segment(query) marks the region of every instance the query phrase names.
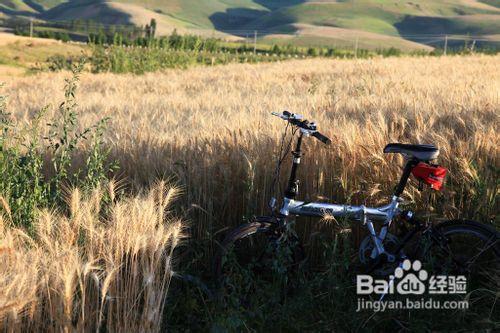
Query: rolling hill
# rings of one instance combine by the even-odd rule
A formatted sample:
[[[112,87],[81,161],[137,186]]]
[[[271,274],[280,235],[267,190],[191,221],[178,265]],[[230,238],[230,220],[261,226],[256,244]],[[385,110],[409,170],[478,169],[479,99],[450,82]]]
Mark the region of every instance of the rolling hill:
[[[260,39],[280,43],[352,45],[356,39],[361,47],[371,48],[392,46],[404,49],[416,49],[442,42],[438,35],[460,35],[481,36],[479,40],[497,40],[500,33],[500,0],[445,0],[441,1],[429,0],[343,0],[170,0],[118,0],[112,1],[90,0],[0,0],[0,12],[6,16],[34,17],[41,20],[52,21],[83,19],[97,21],[104,24],[133,24],[139,26],[147,24],[154,17],[158,23],[158,33],[165,34],[175,29],[183,32],[188,31],[204,34],[222,33],[240,37],[251,37],[256,30]]]

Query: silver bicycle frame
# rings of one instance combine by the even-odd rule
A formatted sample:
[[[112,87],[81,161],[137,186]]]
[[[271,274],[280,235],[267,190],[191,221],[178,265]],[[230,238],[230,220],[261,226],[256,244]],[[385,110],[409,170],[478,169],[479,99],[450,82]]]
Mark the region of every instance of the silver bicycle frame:
[[[390,261],[394,261],[394,255],[387,253],[382,245],[394,217],[400,214],[398,206],[401,201],[400,195],[403,191],[413,166],[413,162],[407,162],[402,176],[390,203],[384,206],[372,208],[364,206],[341,205],[332,203],[323,203],[298,201],[294,199],[298,192],[298,182],[296,179],[296,173],[297,169],[300,164],[302,138],[313,135],[317,132],[315,123],[308,123],[308,127],[300,126],[296,121],[291,123],[300,128],[300,135],[295,149],[292,153],[294,157],[290,176],[283,200],[283,205],[280,210],[281,215],[286,217],[290,215],[314,217],[324,217],[329,216],[337,218],[347,218],[360,221],[367,227],[374,245],[371,255],[373,259],[382,254],[386,254]],[[272,114],[289,122],[292,120],[300,120],[303,116],[283,112],[283,114],[274,113]],[[372,221],[380,221],[384,224],[377,235]],[[274,208],[276,201],[273,197],[270,203],[270,207]]]
[[[398,204],[402,201],[398,196],[393,196],[391,202],[384,206],[372,208],[363,205],[359,206],[343,205],[328,203],[304,202],[290,199],[285,197],[283,203],[280,213],[285,216],[293,215],[297,216],[316,217],[325,217],[346,218],[362,222],[367,227],[375,246],[370,256],[374,258],[383,253],[387,254],[383,246],[383,242],[386,236],[388,228],[391,225],[393,218],[399,214]],[[384,223],[378,235],[374,228],[372,221],[384,222]]]

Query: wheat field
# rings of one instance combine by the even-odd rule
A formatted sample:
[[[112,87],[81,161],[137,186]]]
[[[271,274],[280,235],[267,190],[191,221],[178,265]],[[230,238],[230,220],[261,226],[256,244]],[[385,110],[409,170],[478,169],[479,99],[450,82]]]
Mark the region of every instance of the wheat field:
[[[132,192],[141,192],[163,178],[181,188],[181,194],[173,207],[188,220],[190,240],[208,240],[205,259],[209,259],[214,247],[213,238],[219,237],[229,227],[242,223],[245,217],[265,211],[277,153],[284,123],[270,115],[271,111],[291,110],[317,122],[319,130],[332,139],[332,146],[325,147],[311,139],[306,141],[303,167],[299,172],[300,198],[381,205],[388,198],[401,172],[402,157],[383,155],[382,149],[389,142],[434,143],[441,149],[439,163],[449,169],[445,190],[432,200],[432,213],[446,218],[467,217],[497,224],[498,190],[500,91],[500,56],[473,55],[450,57],[412,57],[358,60],[308,60],[252,65],[240,64],[167,71],[142,75],[84,74],[76,97],[83,127],[105,117],[110,117],[104,140],[121,167],[115,177]],[[66,297],[91,282],[84,271],[53,275],[54,267],[45,264],[58,250],[43,242],[48,231],[53,238],[72,237],[75,228],[96,229],[91,207],[87,218],[75,224],[67,222],[82,218],[77,214],[67,219],[46,213],[37,227],[42,241],[32,249],[15,252],[15,256],[31,256],[31,251],[37,251],[37,262],[26,270],[23,259],[12,264],[20,279],[35,279],[44,285],[48,280],[64,285],[65,295],[56,295],[60,308],[37,309],[33,304],[47,290],[27,281],[24,285],[30,290],[3,289],[17,295],[33,295],[20,300],[4,295],[11,303],[0,304],[0,311],[13,318],[16,311],[3,311],[13,306],[34,316],[57,310],[62,323],[68,320]],[[44,105],[56,105],[62,98],[62,88],[68,73],[43,73],[35,76],[8,78],[1,93],[8,95],[8,110],[17,118],[29,122],[34,113]],[[152,199],[144,201],[126,201],[115,219],[120,220],[132,211],[134,228],[126,233],[127,237],[146,237],[143,250],[156,256],[172,246],[171,233],[181,233],[182,226],[178,223],[149,239],[148,230],[158,231],[160,225],[155,222],[141,230],[142,223],[152,223],[141,215],[163,215],[148,204]],[[115,250],[103,251],[103,245],[108,241],[105,228],[98,232],[97,244],[68,244],[68,258],[53,265],[63,265],[68,261],[80,268],[83,253],[90,268],[98,264],[103,283],[120,289],[115,275],[120,258],[109,258]],[[3,221],[0,248],[0,256],[24,242],[23,235]],[[404,197],[417,200],[417,209],[427,209],[426,197],[413,186],[408,188]],[[101,304],[96,298],[85,315],[95,316],[98,323]],[[303,237],[324,226],[307,223],[300,229]],[[47,224],[54,219],[63,221],[62,230],[47,231]],[[169,277],[159,276],[159,290],[165,290]],[[146,212],[134,210],[137,205],[146,205]],[[105,260],[103,268],[94,260]],[[140,266],[152,264],[139,259]],[[126,323],[128,318],[120,318],[117,323]],[[2,287],[11,282],[2,279]]]
[[[214,223],[219,226],[235,224],[248,212],[263,209],[267,200],[267,187],[272,175],[278,143],[284,124],[269,113],[286,109],[316,121],[321,132],[332,138],[333,144],[326,148],[309,139],[306,143],[305,166],[301,174],[307,178],[301,185],[301,196],[312,198],[319,195],[329,199],[378,202],[387,196],[397,180],[402,163],[402,158],[384,155],[381,150],[388,142],[435,143],[441,150],[439,162],[450,170],[442,211],[450,217],[479,214],[493,217],[497,190],[496,169],[498,165],[498,122],[500,106],[500,57],[478,55],[465,57],[419,58],[396,58],[361,60],[311,60],[255,65],[232,65],[216,67],[199,67],[187,70],[174,70],[140,76],[103,74],[83,76],[77,98],[84,126],[110,116],[106,139],[121,167],[120,178],[133,187],[142,188],[160,178],[174,179],[185,191],[180,200],[192,208],[193,228],[203,230]],[[16,117],[28,119],[41,105],[56,104],[62,99],[63,80],[68,74],[60,73],[8,80],[3,90],[8,96],[8,108]],[[418,196],[416,191],[408,190],[407,197]]]

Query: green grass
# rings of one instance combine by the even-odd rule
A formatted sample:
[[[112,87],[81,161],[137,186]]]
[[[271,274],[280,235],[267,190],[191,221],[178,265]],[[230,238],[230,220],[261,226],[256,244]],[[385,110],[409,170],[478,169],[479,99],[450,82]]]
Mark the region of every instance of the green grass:
[[[39,4],[46,10],[50,9],[65,2],[65,0],[35,0],[37,1],[32,1]]]
[[[332,20],[333,25],[352,29],[361,30],[377,33],[388,35],[398,35],[397,29],[390,23],[386,20],[374,17],[364,16],[358,16],[350,18],[341,18]]]
[[[480,2],[490,5],[495,7],[500,8],[500,0],[480,0]]]
[[[206,1],[188,0],[184,0],[180,4],[181,8],[179,12],[173,14],[174,17],[178,17],[190,22],[194,25],[204,28],[212,29],[217,27],[221,20],[229,10],[237,8],[242,8],[257,12],[265,11],[266,9],[250,0],[223,1],[211,0]],[[245,13],[251,16],[248,11]]]
[[[455,19],[458,13],[470,15],[479,14],[496,14],[492,11],[460,5],[439,5],[434,2],[425,1],[417,7],[395,3],[386,4],[374,1],[367,1],[361,4],[354,4],[349,2],[320,4],[316,3],[307,3],[277,10],[256,20],[247,27],[252,28],[270,29],[284,24],[297,23],[307,23],[315,25],[327,25],[393,35],[397,35],[395,24],[404,20],[405,16],[432,17],[436,16],[451,15],[450,19]],[[467,26],[472,34],[476,30],[476,26],[472,24]],[[417,34],[420,27],[416,26],[412,32]],[[496,19],[492,17],[488,21]]]
[[[42,15],[45,20],[52,21],[50,20],[60,21],[80,19],[90,19],[96,22],[99,22],[107,24],[121,24],[130,23],[128,17],[125,13],[115,10],[104,3],[94,2],[87,3],[75,2],[77,3],[67,2],[53,8]]]
[[[36,11],[22,1],[20,0],[0,0],[0,12],[4,11],[4,10],[8,13],[12,11],[13,12],[19,11],[20,12],[31,12],[36,13]]]
[[[422,34],[469,34],[473,35],[490,34],[497,34],[500,30],[500,16],[484,15],[478,16],[460,16],[447,18],[437,17],[430,17],[408,16],[402,21],[396,24],[402,34],[412,34],[416,31]]]
[[[137,0],[119,0],[119,2],[141,6],[156,14],[164,16],[159,21],[170,26],[181,28],[227,30],[225,31],[244,30],[250,31],[257,30],[265,33],[296,33],[296,24],[307,24],[315,26],[330,26],[406,38],[407,35],[428,34],[467,34],[474,35],[499,33],[500,27],[500,0],[485,0],[480,2],[455,0],[441,1],[427,0],[411,1],[373,0],[350,0],[335,2],[312,2],[276,0],[267,1],[259,0],[151,0],[144,3]],[[52,20],[59,20],[83,18],[92,19],[109,24],[120,23],[132,23],[131,13],[118,10],[94,1],[67,2],[57,6],[63,0],[32,0],[48,11],[43,13],[43,17]],[[11,11],[35,11],[30,7],[20,0],[0,0],[0,8],[7,8]],[[336,42],[335,36],[319,36],[307,36],[313,40],[308,45],[324,42],[326,46]],[[385,41],[373,35],[367,45],[378,45]],[[306,37],[291,40],[303,45]],[[428,40],[414,40],[425,44]]]
[[[35,43],[31,44],[26,42],[16,42],[0,48],[0,63],[7,65],[29,69],[38,63],[45,63],[50,56],[61,55],[65,57],[73,57],[81,55],[85,51],[85,47],[63,43],[52,43],[48,44],[42,43]]]
[[[260,42],[265,43],[281,45],[287,45],[292,44],[301,47],[325,47],[325,46],[352,51],[355,47],[355,38],[350,39],[329,37],[313,36],[298,36],[290,39],[286,38],[272,37],[266,37]],[[384,49],[392,47],[405,51],[411,51],[415,50],[415,47],[409,46],[405,40],[396,38],[389,40],[366,39],[360,38],[358,41],[358,48],[361,49],[373,50],[380,49]]]
[[[498,317],[499,307],[490,291],[478,290],[471,297],[471,310],[388,310],[381,312],[370,310],[364,310],[357,312],[358,298],[366,298],[356,295],[357,256],[351,235],[347,234],[340,234],[333,236],[322,234],[317,237],[319,259],[314,266],[307,258],[302,270],[295,274],[289,274],[289,279],[285,280],[282,273],[277,272],[272,282],[243,269],[237,270],[232,281],[237,290],[224,293],[220,300],[212,299],[195,284],[183,283],[176,280],[170,295],[170,304],[167,308],[167,322],[172,331],[184,331],[186,321],[192,331],[232,332],[247,331],[264,332],[268,331],[285,332],[382,332],[405,331],[411,332],[493,330],[499,326]],[[200,271],[189,268],[190,264],[184,262],[179,269],[184,273],[200,276]],[[461,296],[445,295],[441,297],[432,297],[441,301],[462,300]],[[403,300],[406,298],[388,295],[385,300]],[[276,259],[271,267],[280,267],[280,260]],[[209,275],[206,276],[207,285],[211,286]],[[449,321],[451,315],[455,320]],[[424,295],[426,300],[430,295]]]

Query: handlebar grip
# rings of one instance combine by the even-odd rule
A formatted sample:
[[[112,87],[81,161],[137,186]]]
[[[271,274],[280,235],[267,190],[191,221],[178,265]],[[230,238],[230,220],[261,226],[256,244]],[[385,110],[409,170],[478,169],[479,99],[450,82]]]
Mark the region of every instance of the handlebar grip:
[[[318,132],[314,132],[312,135],[320,141],[327,145],[328,145],[332,142],[331,141],[329,138]]]

